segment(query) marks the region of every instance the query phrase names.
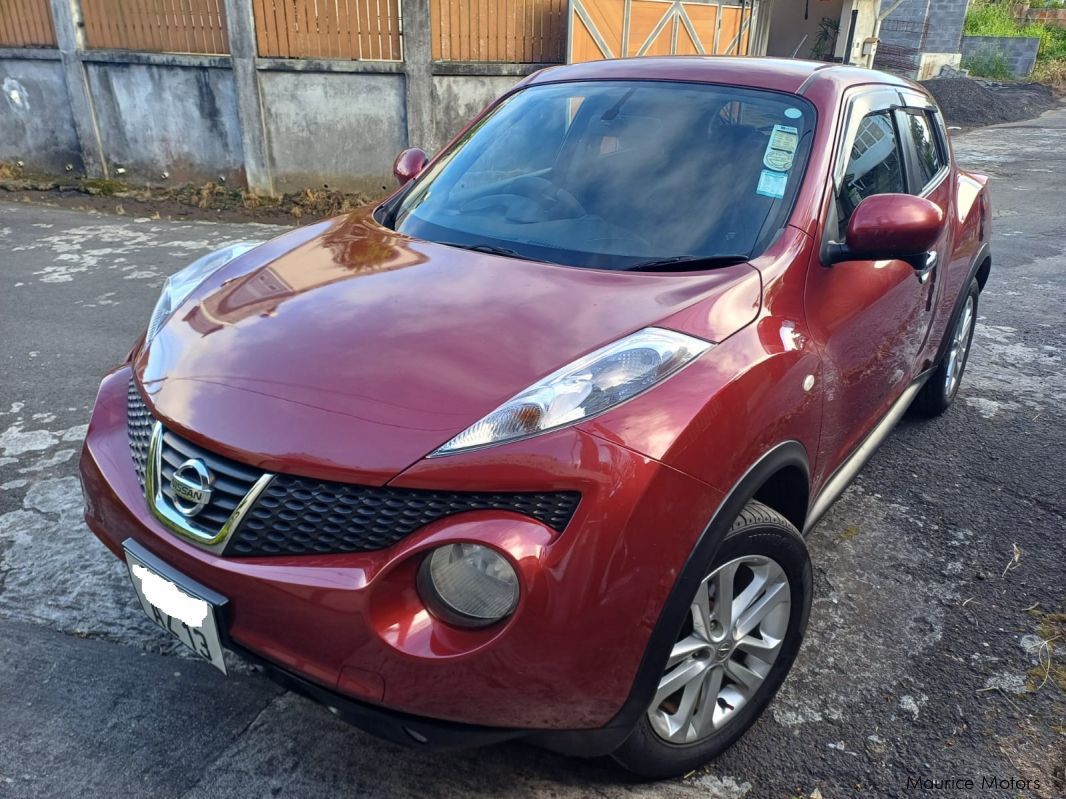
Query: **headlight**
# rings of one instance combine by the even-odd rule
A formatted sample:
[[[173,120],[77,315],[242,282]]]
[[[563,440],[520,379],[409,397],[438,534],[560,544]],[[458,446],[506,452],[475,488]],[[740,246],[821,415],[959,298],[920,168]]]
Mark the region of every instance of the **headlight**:
[[[203,256],[167,279],[151,316],[146,337],[147,342],[151,341],[165,322],[179,305],[184,301],[195,288],[214,272],[237,257],[262,243],[258,241],[244,241],[232,244]]]
[[[549,375],[514,397],[433,452],[431,456],[447,455],[458,451],[530,436],[590,417],[633,397],[672,374],[714,345],[709,342],[666,329],[646,328],[598,350]]]
[[[461,626],[473,627],[484,626],[500,620],[513,613],[518,601],[519,587],[516,573],[508,560],[490,547],[471,543],[458,543],[444,546],[433,551],[423,562],[418,575],[418,584],[420,595],[432,613],[445,621]]]

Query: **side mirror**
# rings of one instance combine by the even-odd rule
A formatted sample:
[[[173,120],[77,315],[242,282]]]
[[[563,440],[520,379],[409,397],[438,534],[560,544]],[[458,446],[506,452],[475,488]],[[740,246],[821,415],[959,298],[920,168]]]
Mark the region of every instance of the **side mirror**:
[[[428,160],[426,153],[418,148],[410,148],[404,150],[398,155],[393,164],[393,173],[401,186],[418,176],[424,168]]]
[[[864,198],[855,209],[849,221],[844,244],[830,245],[828,264],[849,260],[880,260],[897,259],[909,261],[918,271],[926,267],[925,256],[933,247],[944,229],[944,215],[941,208],[927,199],[905,194],[881,194]]]

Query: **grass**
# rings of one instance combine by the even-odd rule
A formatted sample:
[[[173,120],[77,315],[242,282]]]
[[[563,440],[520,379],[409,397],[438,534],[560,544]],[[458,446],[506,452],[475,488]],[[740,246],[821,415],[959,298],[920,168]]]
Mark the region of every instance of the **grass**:
[[[1032,74],[1033,79],[1060,89],[1066,87],[1066,28],[1039,23],[1021,23],[1013,18],[1010,4],[988,0],[975,0],[966,15],[964,29],[966,35],[981,36],[1036,38],[1040,40],[1036,66]],[[1000,56],[987,56],[983,54],[966,60],[961,65],[975,75],[1000,80],[1011,79],[1005,60]],[[1059,7],[1065,0],[1045,0],[1045,7]],[[1030,7],[1038,7],[1035,2]]]
[[[1066,90],[1066,59],[1038,61],[1030,77],[1035,81],[1052,86],[1060,90]]]
[[[1038,690],[1050,682],[1066,693],[1066,663],[1058,653],[1062,651],[1066,637],[1066,612],[1050,612],[1042,613],[1034,610],[1029,613],[1038,621],[1037,634],[1044,643],[1038,654],[1040,663],[1028,671],[1028,687],[1030,691]]]
[[[1015,77],[1008,66],[1005,58],[1000,52],[981,52],[976,55],[963,59],[960,66],[972,75],[997,80],[1010,80]]]
[[[1053,60],[1066,59],[1066,29],[1055,26],[1038,23],[1020,23],[1014,19],[1008,5],[987,0],[976,0],[966,14],[964,29],[965,35],[984,36],[1030,38],[1040,38],[1038,60]]]

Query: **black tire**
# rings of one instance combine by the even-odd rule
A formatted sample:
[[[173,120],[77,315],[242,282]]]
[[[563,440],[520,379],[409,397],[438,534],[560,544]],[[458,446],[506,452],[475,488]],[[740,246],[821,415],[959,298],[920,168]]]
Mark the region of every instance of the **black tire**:
[[[787,624],[777,656],[761,683],[741,707],[717,729],[693,742],[675,743],[668,741],[657,732],[648,713],[644,713],[636,728],[612,757],[629,771],[646,778],[660,779],[681,775],[698,768],[724,751],[739,739],[768,706],[788,673],[800,649],[810,610],[813,590],[812,566],[805,542],[794,526],[780,514],[759,502],[753,500],[747,504],[734,522],[704,574],[710,576],[720,567],[744,556],[761,556],[776,562],[788,579],[790,606]],[[685,617],[677,620],[678,640],[685,637],[689,616],[687,607]],[[700,688],[700,706],[705,688]]]
[[[914,399],[910,409],[921,416],[934,417],[945,412],[957,396],[970,352],[976,320],[980,287],[975,279],[970,285],[957,317],[946,334],[948,343],[944,356],[933,373]],[[967,307],[970,314],[969,327],[961,353],[961,357],[951,358],[955,348],[954,343],[962,327],[967,324]]]

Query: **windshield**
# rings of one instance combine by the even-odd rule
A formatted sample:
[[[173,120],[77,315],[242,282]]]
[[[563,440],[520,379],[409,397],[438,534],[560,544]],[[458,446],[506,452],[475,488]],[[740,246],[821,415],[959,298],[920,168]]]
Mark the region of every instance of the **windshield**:
[[[390,215],[396,231],[425,240],[575,266],[625,270],[646,262],[677,258],[678,269],[692,259],[722,257],[723,263],[757,256],[784,225],[805,166],[814,123],[814,108],[795,95],[709,84],[650,81],[596,81],[532,86],[510,97],[485,118],[404,193]]]

